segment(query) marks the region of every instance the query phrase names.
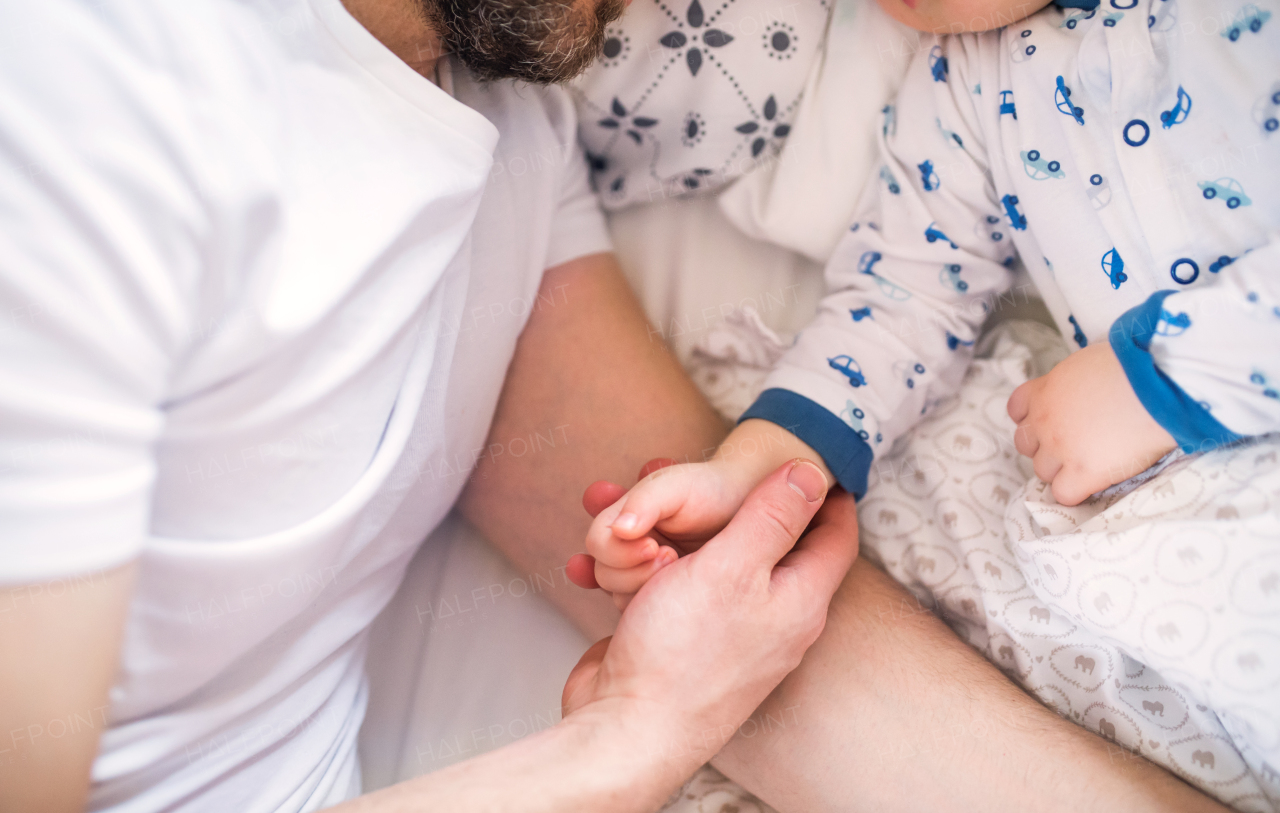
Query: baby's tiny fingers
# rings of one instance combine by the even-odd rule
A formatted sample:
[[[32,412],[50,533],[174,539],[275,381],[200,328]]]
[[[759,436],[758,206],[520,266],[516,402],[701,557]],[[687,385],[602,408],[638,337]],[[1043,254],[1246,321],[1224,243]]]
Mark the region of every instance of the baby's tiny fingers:
[[[1018,425],[1015,430],[1014,436],[1015,448],[1022,455],[1028,457],[1033,458],[1039,450],[1040,444],[1030,423],[1029,422]]]
[[[1055,478],[1052,483],[1051,490],[1056,501],[1062,506],[1073,506],[1078,505],[1094,493],[1107,487],[1111,483],[1093,483],[1083,471],[1071,471],[1064,468]]]
[[[1063,468],[1063,464],[1054,456],[1042,450],[1033,457],[1033,469],[1037,477],[1046,483],[1053,484]]]
[[[596,581],[607,591],[614,594],[634,594],[657,572],[677,559],[676,551],[668,547],[663,547],[659,553],[649,561],[634,567],[624,568],[610,567],[597,560],[595,571]]]
[[[600,563],[615,569],[625,569],[635,567],[651,561],[659,554],[659,544],[654,539],[647,537],[637,540],[625,540],[614,537],[603,545],[588,545],[588,552]]]
[[[638,538],[649,533],[659,521],[671,517],[679,511],[689,497],[690,491],[698,485],[700,476],[705,476],[705,464],[684,464],[653,471],[633,488],[623,500],[618,513],[609,525],[613,533],[621,538]]]
[[[1016,423],[1021,423],[1029,413],[1033,384],[1036,379],[1032,379],[1017,387],[1011,395],[1007,403],[1007,412],[1010,418]]]

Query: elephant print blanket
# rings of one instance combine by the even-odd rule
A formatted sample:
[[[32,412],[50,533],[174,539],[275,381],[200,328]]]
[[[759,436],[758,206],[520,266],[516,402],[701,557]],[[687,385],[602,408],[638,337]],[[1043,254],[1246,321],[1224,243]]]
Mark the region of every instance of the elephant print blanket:
[[[1095,495],[1077,507],[1061,507],[1012,445],[1014,426],[1004,407],[1015,386],[1049,369],[1068,352],[1058,333],[1033,322],[1006,322],[987,335],[958,395],[900,441],[894,452],[873,466],[869,489],[859,505],[862,550],[914,594],[922,610],[934,611],[1015,681],[1059,713],[1115,743],[1117,758],[1147,757],[1239,811],[1280,811],[1280,435],[1267,435],[1198,455],[1174,453],[1140,476]],[[748,401],[781,344],[746,321],[727,326],[693,357],[692,376],[726,414]],[[733,794],[726,779],[710,773],[696,779],[670,810],[697,810],[696,796]],[[739,790],[743,810],[768,808]]]

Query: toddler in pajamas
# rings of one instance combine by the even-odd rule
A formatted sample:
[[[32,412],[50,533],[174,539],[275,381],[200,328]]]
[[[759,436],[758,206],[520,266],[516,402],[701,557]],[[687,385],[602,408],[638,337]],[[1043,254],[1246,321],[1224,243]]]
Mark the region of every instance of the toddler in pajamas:
[[[1075,506],[1097,493],[1142,474],[1172,451],[1205,452],[1280,430],[1280,24],[1269,5],[1201,0],[1069,0],[1072,8],[999,0],[880,0],[888,14],[923,32],[993,29],[982,33],[923,36],[903,87],[881,122],[883,165],[863,193],[859,214],[826,268],[828,290],[817,315],[770,374],[762,392],[713,460],[668,468],[647,478],[595,520],[587,539],[599,582],[622,605],[658,570],[723,527],[759,481],[788,460],[806,457],[852,494],[865,495],[871,466],[961,384],[984,320],[1009,300],[1016,265],[1024,266],[1074,352],[1046,375],[1017,387],[1006,407],[1017,428],[1013,440],[1061,506]]]
[[[723,526],[761,478],[793,456],[823,461],[830,479],[861,497],[872,462],[960,385],[981,325],[1013,283],[1015,265],[1021,260],[1062,331],[1079,349],[1050,373],[1015,390],[1007,408],[1018,426],[1014,441],[1064,506],[1141,473],[1172,450],[1201,451],[1280,429],[1280,22],[1261,6],[1197,0],[1106,0],[1090,9],[1050,6],[994,32],[924,38],[895,104],[885,107],[881,141],[884,166],[864,192],[859,216],[826,268],[828,291],[815,318],[780,361],[716,459],[666,470],[644,481],[596,520],[587,539],[601,586],[625,597],[674,556],[647,536],[655,528],[669,538],[706,536]],[[1005,0],[982,4],[952,0],[882,0],[888,13],[923,31],[979,25],[1028,8]]]

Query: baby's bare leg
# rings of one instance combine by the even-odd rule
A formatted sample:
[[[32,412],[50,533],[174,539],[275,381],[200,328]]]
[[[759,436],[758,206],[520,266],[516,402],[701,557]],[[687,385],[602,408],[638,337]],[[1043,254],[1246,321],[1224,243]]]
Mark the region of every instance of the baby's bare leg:
[[[714,761],[716,767],[781,811],[981,811],[985,813],[1039,811],[1223,811],[1227,810],[1159,767],[1057,716],[1018,688],[890,578],[864,560],[857,561],[832,603],[825,631],[801,663]]]

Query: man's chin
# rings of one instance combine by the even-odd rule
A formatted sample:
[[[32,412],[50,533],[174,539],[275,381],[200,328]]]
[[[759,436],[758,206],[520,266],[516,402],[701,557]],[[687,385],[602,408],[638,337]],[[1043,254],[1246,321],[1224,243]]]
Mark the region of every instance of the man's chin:
[[[580,75],[596,60],[602,49],[607,25],[620,17],[626,8],[627,0],[600,0],[593,14],[585,20],[569,22],[551,38],[556,44],[546,41],[513,41],[502,47],[491,41],[486,49],[473,48],[465,37],[454,37],[453,53],[474,76],[483,81],[513,80],[542,85],[558,84],[570,81]]]

